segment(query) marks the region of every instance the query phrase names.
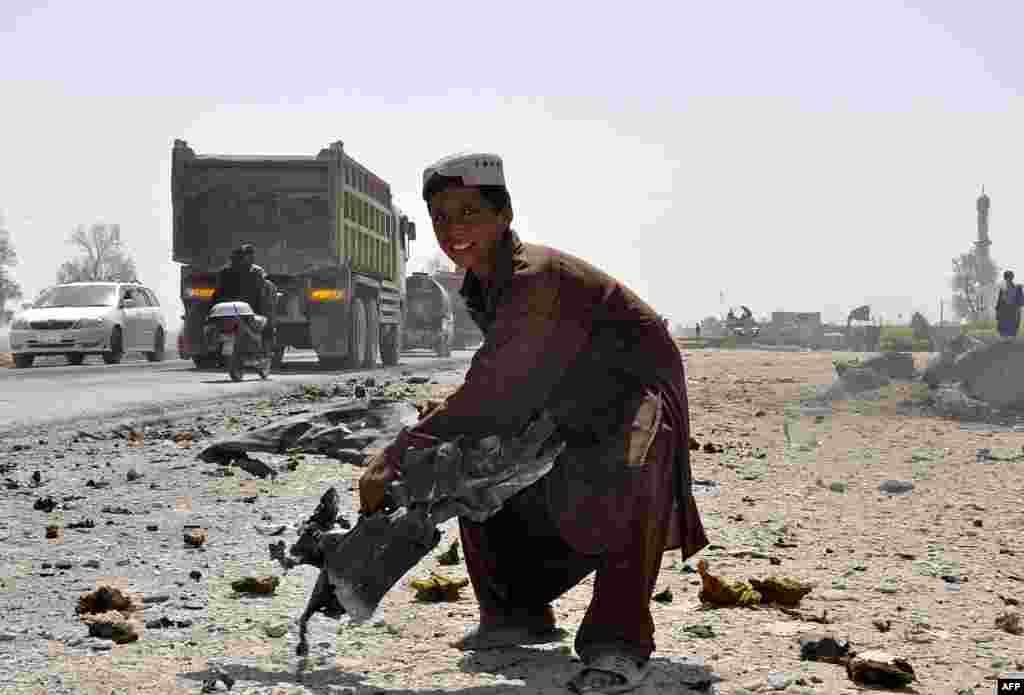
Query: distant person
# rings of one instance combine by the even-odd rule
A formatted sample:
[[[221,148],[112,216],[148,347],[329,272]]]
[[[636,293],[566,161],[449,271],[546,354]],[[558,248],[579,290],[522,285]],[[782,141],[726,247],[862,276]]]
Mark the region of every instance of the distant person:
[[[1014,283],[1014,273],[1008,270],[1003,273],[1004,285],[1000,287],[996,303],[996,315],[999,334],[1005,339],[1014,339],[1018,333],[1024,299],[1024,287]]]
[[[267,317],[267,323],[263,329],[264,349],[269,353],[273,351],[274,323],[274,315],[273,299],[276,294],[276,288],[267,278],[264,269],[255,263],[255,247],[251,244],[245,244],[232,251],[230,264],[219,270],[216,289],[211,304],[226,301],[243,301],[248,303],[255,314]]]
[[[695,326],[696,337],[700,339],[701,333],[701,327],[699,323],[698,322]]]

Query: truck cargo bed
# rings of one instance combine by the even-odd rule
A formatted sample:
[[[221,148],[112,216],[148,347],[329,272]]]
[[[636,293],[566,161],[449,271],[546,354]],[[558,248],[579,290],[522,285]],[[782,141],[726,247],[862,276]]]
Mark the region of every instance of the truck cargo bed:
[[[312,266],[337,264],[336,243],[332,236],[328,163],[314,158],[195,156],[176,163],[174,180],[176,207],[173,261],[207,267],[214,267],[227,261],[231,249],[243,243],[252,243],[257,249],[258,262],[270,273],[297,274]]]

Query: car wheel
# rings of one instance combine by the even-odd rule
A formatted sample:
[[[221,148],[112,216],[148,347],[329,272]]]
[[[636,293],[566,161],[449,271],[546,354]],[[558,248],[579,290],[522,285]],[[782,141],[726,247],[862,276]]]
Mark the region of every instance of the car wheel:
[[[192,359],[197,369],[212,369],[218,366],[218,360],[216,357],[202,356],[194,356]]]
[[[74,366],[78,366],[83,364],[85,356],[83,353],[70,353],[66,356],[69,364]]]
[[[154,341],[154,347],[153,351],[147,352],[146,357],[148,361],[153,362],[163,361],[165,357],[165,353],[166,347],[165,342],[166,340],[164,332],[162,328],[158,327]]]
[[[16,368],[29,368],[33,365],[34,359],[34,354],[14,354],[13,359]]]
[[[110,350],[102,354],[103,361],[107,364],[116,364],[120,363],[124,355],[124,350],[122,333],[120,327],[115,327],[111,335],[110,342]]]

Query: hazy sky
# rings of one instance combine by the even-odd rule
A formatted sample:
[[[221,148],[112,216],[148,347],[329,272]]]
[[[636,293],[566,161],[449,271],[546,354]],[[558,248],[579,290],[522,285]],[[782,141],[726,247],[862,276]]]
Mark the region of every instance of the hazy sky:
[[[975,236],[974,199],[983,183],[992,198],[992,253],[999,264],[1024,270],[1024,4],[1017,2],[752,1],[607,3],[571,2],[462,3],[50,2],[2,1],[0,11],[0,206],[22,262],[14,271],[29,298],[53,280],[57,268],[72,252],[65,239],[77,223],[119,222],[145,282],[155,287],[172,316],[180,313],[177,267],[171,257],[170,151],[174,138],[185,138],[197,152],[313,154],[334,140],[391,184],[398,203],[417,221],[420,237],[413,250],[420,262],[438,252],[418,190],[423,165],[454,151],[480,149],[502,154],[521,236],[583,256],[623,280],[674,321],[692,322],[731,304],[748,304],[758,315],[776,310],[823,311],[826,318],[843,318],[853,306],[868,302],[889,319],[920,309],[934,321],[947,291],[951,257],[968,249]]]

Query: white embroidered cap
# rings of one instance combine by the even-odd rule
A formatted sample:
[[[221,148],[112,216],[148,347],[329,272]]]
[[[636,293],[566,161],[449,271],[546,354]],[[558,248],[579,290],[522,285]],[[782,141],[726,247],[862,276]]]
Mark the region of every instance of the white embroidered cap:
[[[442,159],[425,169],[423,175],[424,188],[434,174],[446,177],[460,177],[464,186],[497,186],[506,187],[501,157],[495,154],[487,153],[465,153],[448,156]]]

